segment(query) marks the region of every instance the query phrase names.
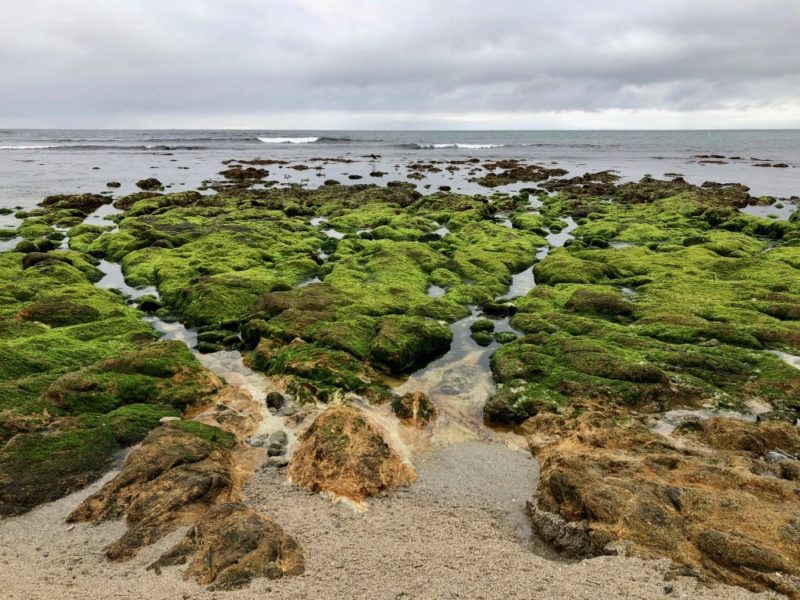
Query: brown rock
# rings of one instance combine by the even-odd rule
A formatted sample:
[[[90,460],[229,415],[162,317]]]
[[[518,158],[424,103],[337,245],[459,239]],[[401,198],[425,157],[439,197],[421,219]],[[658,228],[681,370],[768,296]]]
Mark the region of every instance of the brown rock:
[[[279,526],[267,517],[240,503],[226,503],[212,508],[187,534],[180,542],[148,567],[160,573],[161,567],[189,563],[183,579],[195,578],[201,584],[210,585],[211,589],[232,589],[242,587],[256,577],[265,577],[271,579],[300,574],[304,572],[304,557],[301,549],[294,539],[285,534]]]
[[[184,421],[163,425],[149,434],[138,448],[132,451],[119,474],[96,493],[85,500],[68,516],[68,522],[98,521],[125,516],[130,528],[120,539],[106,548],[106,555],[113,560],[127,559],[135,555],[140,548],[154,542],[168,533],[179,523],[190,522],[197,513],[202,513],[215,503],[229,501],[233,494],[233,464],[231,452],[234,444],[233,436],[215,428],[196,424],[188,431]]]
[[[769,589],[800,598],[800,545],[793,543],[800,515],[796,486],[760,460],[765,449],[780,447],[795,453],[799,434],[788,424],[774,423],[757,424],[720,418],[702,421],[690,432],[671,439],[652,433],[642,422],[607,407],[602,412],[588,410],[575,419],[542,413],[523,424],[533,452],[541,462],[541,477],[536,500],[528,506],[534,528],[559,549],[573,556],[594,556],[612,551],[615,542],[624,541],[629,552],[647,558],[668,558],[706,579],[716,580],[758,591]]]
[[[408,485],[416,479],[413,468],[402,460],[398,454],[388,445],[380,431],[368,421],[358,409],[347,406],[330,407],[317,417],[313,423],[300,439],[300,444],[291,459],[288,469],[290,479],[295,483],[316,492],[328,492],[357,501],[399,485]]]

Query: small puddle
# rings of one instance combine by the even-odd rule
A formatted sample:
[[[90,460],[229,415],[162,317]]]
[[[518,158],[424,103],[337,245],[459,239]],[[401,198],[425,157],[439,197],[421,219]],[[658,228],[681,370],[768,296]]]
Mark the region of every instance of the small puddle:
[[[106,227],[110,227],[109,231],[113,232],[118,230],[118,225],[113,221],[108,218],[122,213],[120,209],[115,208],[112,204],[107,204],[102,206],[84,220],[82,224],[101,226]]]
[[[579,226],[570,215],[567,217],[562,217],[561,219],[566,225],[560,232],[547,234],[546,238],[551,247],[563,247],[566,242],[574,237],[570,234]]]
[[[412,374],[395,390],[399,395],[416,391],[425,392],[441,412],[435,425],[432,442],[443,445],[469,439],[488,438],[492,432],[483,426],[483,406],[495,389],[489,363],[490,356],[500,346],[495,341],[485,347],[478,346],[471,338],[470,325],[480,318],[478,309],[473,309],[471,315],[450,325],[453,339],[448,352]]]
[[[134,288],[128,285],[125,281],[121,265],[117,263],[113,263],[102,259],[96,267],[104,273],[104,277],[94,285],[104,289],[117,290],[125,296],[136,299],[146,295],[150,295],[158,297],[157,289],[153,286],[149,286],[144,288]]]
[[[509,217],[509,215],[505,213],[497,213],[494,217],[495,221],[499,224],[508,228],[513,228],[513,224]]]
[[[506,297],[511,298],[528,295],[526,294],[534,288],[536,284],[533,270],[533,266],[532,266],[514,275]]]
[[[316,277],[311,278],[299,283],[296,287],[298,288],[302,288],[313,284],[320,283],[322,282],[320,278],[315,276]]]
[[[437,298],[446,295],[446,289],[432,284],[427,288],[427,296]]]
[[[653,432],[665,436],[671,435],[677,427],[684,423],[709,419],[715,417],[721,417],[740,420],[750,422],[756,422],[757,415],[771,410],[770,405],[757,405],[753,404],[751,408],[753,412],[749,414],[742,413],[735,411],[716,409],[681,409],[671,410],[661,414],[652,429]]]
[[[631,301],[635,300],[639,295],[640,297],[640,292],[639,292],[629,287],[624,286],[620,288],[620,291],[625,298]]]
[[[13,250],[19,242],[21,242],[24,238],[20,236],[15,237],[8,239],[0,240],[0,252],[4,252]]]
[[[798,209],[797,205],[790,201],[783,200],[779,200],[767,206],[750,205],[740,208],[740,212],[756,217],[767,218],[772,218],[776,220],[788,221],[792,214]]]
[[[327,237],[335,239],[343,239],[345,236],[345,234],[331,228],[322,230],[322,233],[326,235]]]

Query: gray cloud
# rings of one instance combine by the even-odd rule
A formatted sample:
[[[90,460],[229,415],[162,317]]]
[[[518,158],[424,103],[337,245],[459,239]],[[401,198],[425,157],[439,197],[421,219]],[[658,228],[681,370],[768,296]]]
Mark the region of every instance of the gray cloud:
[[[723,127],[727,120],[800,126],[800,4],[793,0],[673,0],[669,2],[568,0],[557,2],[514,0],[453,0],[447,4],[422,0],[286,0],[170,1],[30,0],[5,7],[0,27],[0,124],[4,126],[290,126],[293,121],[314,126],[395,126],[511,123],[518,126],[573,122],[578,126],[594,113],[665,114],[700,121],[704,113]]]

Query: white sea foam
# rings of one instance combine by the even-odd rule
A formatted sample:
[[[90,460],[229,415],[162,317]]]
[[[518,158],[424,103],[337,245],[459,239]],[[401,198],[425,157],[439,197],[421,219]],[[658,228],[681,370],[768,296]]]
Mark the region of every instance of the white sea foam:
[[[0,150],[22,150],[41,149],[56,148],[61,146],[55,145],[16,145],[12,146],[0,146]]]
[[[506,144],[476,144],[454,143],[439,143],[437,144],[419,144],[418,146],[422,149],[444,149],[448,148],[471,149],[489,149],[502,147]]]
[[[317,142],[320,138],[318,137],[257,137],[261,142],[271,144],[300,144]]]

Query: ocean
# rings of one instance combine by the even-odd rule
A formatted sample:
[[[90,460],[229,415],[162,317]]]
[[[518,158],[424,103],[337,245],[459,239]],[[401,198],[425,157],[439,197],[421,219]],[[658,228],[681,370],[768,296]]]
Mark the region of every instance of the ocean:
[[[216,130],[39,130],[0,130],[0,208],[31,207],[49,194],[105,191],[109,180],[121,183],[115,195],[136,191],[135,181],[153,176],[176,191],[195,188],[222,169],[222,160],[260,158],[307,164],[315,168],[303,170],[270,166],[270,177],[281,184],[296,183],[314,187],[328,178],[379,182],[394,178],[407,181],[405,167],[413,162],[477,158],[482,161],[515,158],[566,168],[572,175],[598,170],[614,169],[625,179],[637,179],[646,174],[658,177],[678,173],[694,184],[710,181],[745,183],[753,194],[786,198],[800,194],[800,130],[714,131],[312,131]],[[434,190],[442,184],[467,193],[486,192],[462,174],[443,171],[416,183],[421,190]],[[381,181],[369,178],[375,170],[388,173]],[[323,161],[314,159],[342,159],[354,162]]]

